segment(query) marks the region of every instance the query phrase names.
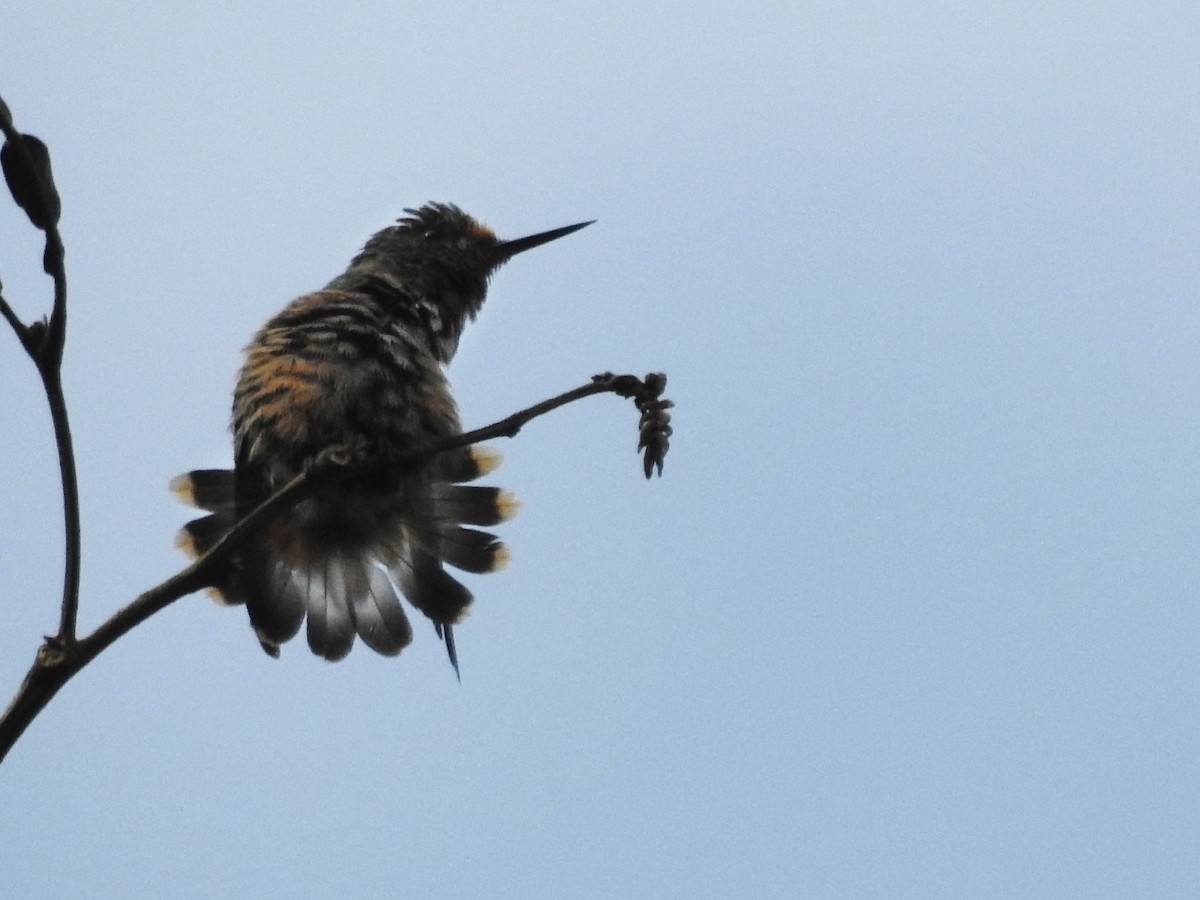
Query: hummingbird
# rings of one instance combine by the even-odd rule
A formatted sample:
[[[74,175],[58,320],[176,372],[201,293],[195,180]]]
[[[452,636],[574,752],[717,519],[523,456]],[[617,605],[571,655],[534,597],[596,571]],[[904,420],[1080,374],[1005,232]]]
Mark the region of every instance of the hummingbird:
[[[234,469],[199,469],[173,478],[170,489],[178,498],[207,512],[184,526],[176,543],[193,557],[205,553],[239,519],[332,448],[353,448],[370,473],[331,480],[268,524],[244,544],[209,591],[220,603],[245,606],[260,645],[273,657],[304,625],[311,652],[333,662],[348,655],[357,637],[377,653],[393,657],[411,642],[413,633],[400,596],[432,621],[457,675],[459,666],[453,631],[472,602],[472,594],[446,567],[473,573],[495,572],[507,563],[508,549],[488,529],[513,515],[520,504],[509,491],[472,483],[499,465],[498,453],[481,445],[444,452],[418,467],[388,467],[431,443],[463,433],[458,411],[445,372],[465,327],[481,310],[491,276],[513,256],[578,231],[591,221],[501,241],[491,229],[453,204],[426,203],[372,236],[343,272],[321,289],[296,298],[262,326],[247,347],[233,397]]]

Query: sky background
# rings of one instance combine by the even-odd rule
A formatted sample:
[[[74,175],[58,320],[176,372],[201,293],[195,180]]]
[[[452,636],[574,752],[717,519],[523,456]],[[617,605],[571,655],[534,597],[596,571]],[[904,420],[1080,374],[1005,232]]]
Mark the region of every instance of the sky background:
[[[509,238],[595,217],[594,227],[519,258],[500,273],[450,372],[467,425],[482,425],[606,370],[668,373],[676,433],[662,480],[642,480],[631,405],[597,397],[529,425],[493,479],[523,496],[524,512],[502,530],[514,557],[505,573],[470,579],[478,600],[459,634],[461,686],[427,622],[397,660],[357,650],[334,666],[293,642],[275,662],[260,651],[242,611],[186,597],[117,643],[62,691],[0,766],[0,881],[12,897],[209,898],[1196,897],[1200,892],[1200,218],[1200,20],[1194,3],[1070,2],[302,3],[7,2],[0,14],[0,91],[20,126],[49,144],[62,200],[71,296],[65,380],[78,452],[84,547],[81,627],[87,630],[183,565],[172,536],[188,515],[165,491],[177,471],[229,463],[228,406],[241,348],[268,314],[338,273],[371,233],[427,199],[456,202]],[[0,334],[0,398],[0,694],[11,694],[58,616],[62,540],[53,436],[34,370],[11,334]],[[13,204],[0,202],[0,271],[7,299],[29,320],[50,308],[39,237]]]

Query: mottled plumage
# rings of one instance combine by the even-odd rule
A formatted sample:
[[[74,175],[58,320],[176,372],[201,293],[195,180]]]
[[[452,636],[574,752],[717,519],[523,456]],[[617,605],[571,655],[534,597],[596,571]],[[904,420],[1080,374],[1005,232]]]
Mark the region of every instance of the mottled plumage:
[[[433,441],[461,433],[460,419],[442,367],[455,353],[463,327],[482,308],[490,275],[514,254],[578,230],[584,223],[505,243],[454,205],[428,204],[374,235],[346,270],[323,289],[297,298],[262,327],[247,349],[233,402],[235,470],[198,470],[176,478],[171,485],[179,497],[211,513],[184,526],[180,542],[193,553],[204,553],[236,520],[296,475],[324,449],[346,446],[383,465],[383,475],[338,480],[279,517],[243,549],[214,590],[225,603],[245,605],[263,648],[273,655],[307,622],[307,640],[314,653],[334,661],[349,653],[356,635],[382,655],[398,654],[413,638],[396,589],[433,622],[458,670],[452,630],[473,599],[469,591],[443,568],[445,564],[470,572],[495,571],[508,559],[497,537],[473,526],[494,526],[515,511],[515,500],[503,490],[467,484],[494,468],[498,457],[479,447],[444,453],[418,472],[388,473],[387,463]]]

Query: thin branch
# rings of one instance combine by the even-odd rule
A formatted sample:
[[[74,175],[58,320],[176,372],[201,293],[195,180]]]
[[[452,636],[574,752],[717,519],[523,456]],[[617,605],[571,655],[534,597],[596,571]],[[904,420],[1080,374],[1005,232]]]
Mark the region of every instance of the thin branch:
[[[0,762],[31,723],[68,680],[119,638],[176,600],[214,583],[224,565],[249,536],[265,527],[272,518],[309,496],[327,478],[366,471],[374,467],[347,463],[343,448],[333,448],[318,458],[314,464],[241,519],[213,547],[183,571],[137,597],[84,638],[66,644],[55,637],[46,640],[13,700],[0,718]],[[634,376],[606,374],[595,376],[591,382],[517,412],[493,424],[434,443],[408,454],[389,468],[393,471],[414,469],[441,453],[494,438],[515,436],[525,424],[560,407],[592,395],[611,392],[635,400],[640,410],[648,398],[657,399],[666,378],[650,375],[644,382]]]
[[[63,587],[59,630],[54,640],[65,647],[75,641],[77,620],[81,557],[81,534],[77,476],[67,409],[62,387],[61,370],[67,328],[67,287],[64,246],[57,226],[61,207],[51,171],[48,150],[39,139],[20,133],[13,123],[7,105],[0,98],[0,130],[4,135],[4,174],[15,199],[45,236],[43,268],[52,278],[54,286],[53,306],[49,319],[29,325],[23,324],[7,302],[0,298],[0,311],[37,367],[48,401],[57,447],[63,498],[65,545]]]
[[[75,641],[79,594],[81,559],[81,533],[78,485],[69,420],[61,383],[61,370],[56,366],[52,369],[41,370],[54,430],[62,485],[65,537],[64,574],[60,624],[57,640],[65,645]]]
[[[610,373],[595,376],[591,382],[519,411],[493,424],[433,444],[429,449],[435,454],[460,447],[469,446],[485,440],[501,437],[511,438],[516,436],[522,427],[530,421],[557,408],[587,397],[602,393],[617,393],[626,397],[629,386],[627,379],[639,380],[631,376],[615,376]],[[426,451],[422,451],[416,457],[423,460],[428,455]]]
[[[21,342],[22,346],[28,350],[28,330],[2,295],[0,295],[0,313],[12,328]]]

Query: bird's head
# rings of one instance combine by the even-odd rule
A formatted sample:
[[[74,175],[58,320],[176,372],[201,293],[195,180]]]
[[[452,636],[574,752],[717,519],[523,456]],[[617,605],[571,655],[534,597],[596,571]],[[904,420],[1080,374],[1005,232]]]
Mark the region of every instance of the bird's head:
[[[489,278],[502,265],[515,255],[576,231],[592,223],[585,222],[508,241],[499,239],[490,228],[452,204],[429,203],[417,209],[406,209],[406,216],[372,236],[346,273],[372,274],[390,282],[412,302],[435,307],[442,317],[463,322],[475,315],[483,304]]]

